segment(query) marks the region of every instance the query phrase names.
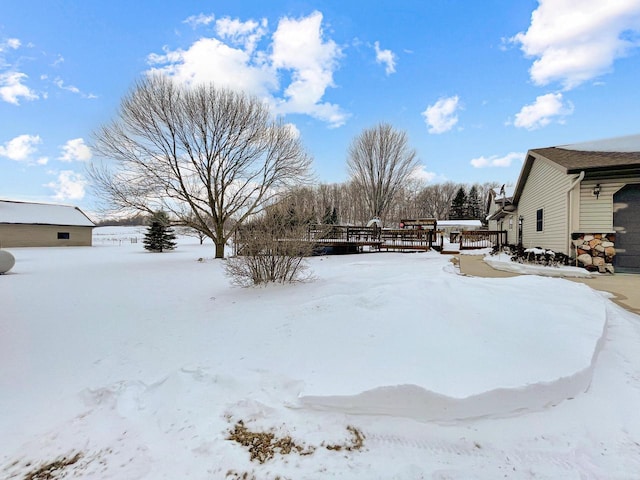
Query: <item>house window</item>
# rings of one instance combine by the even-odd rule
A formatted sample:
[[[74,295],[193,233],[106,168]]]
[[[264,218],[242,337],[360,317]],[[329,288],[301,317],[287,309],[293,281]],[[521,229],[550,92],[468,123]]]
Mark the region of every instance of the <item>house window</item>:
[[[510,215],[508,224],[509,226],[509,230],[512,230],[513,228],[513,216],[511,216]]]
[[[538,209],[536,212],[536,231],[540,232],[543,231],[543,209]]]
[[[57,238],[60,240],[66,240],[70,239],[70,233],[68,232],[58,232],[57,234]]]

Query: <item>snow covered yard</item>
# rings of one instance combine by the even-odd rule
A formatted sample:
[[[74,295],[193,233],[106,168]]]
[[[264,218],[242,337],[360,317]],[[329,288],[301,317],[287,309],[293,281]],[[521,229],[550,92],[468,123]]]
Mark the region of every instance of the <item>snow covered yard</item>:
[[[640,317],[624,311],[590,288],[558,278],[526,277],[486,279],[458,276],[447,255],[386,253],[312,258],[310,263],[316,279],[310,283],[254,289],[233,288],[223,274],[222,261],[212,260],[213,245],[200,246],[194,238],[181,238],[177,251],[154,255],[143,250],[140,230],[98,228],[91,248],[12,249],[17,264],[10,274],[0,277],[0,478],[180,479],[351,479],[640,478]],[[260,457],[241,444],[242,438],[267,440]]]

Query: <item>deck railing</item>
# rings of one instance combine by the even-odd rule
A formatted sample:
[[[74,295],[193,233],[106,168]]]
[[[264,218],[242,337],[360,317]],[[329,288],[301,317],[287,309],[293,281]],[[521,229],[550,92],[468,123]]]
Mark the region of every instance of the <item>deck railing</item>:
[[[416,229],[383,229],[381,233],[381,249],[406,250],[428,250],[432,248],[435,236],[434,230]]]
[[[462,231],[460,234],[460,238],[459,245],[460,249],[473,249],[497,246],[499,248],[506,244],[507,235],[507,231],[471,230],[473,231]]]
[[[365,243],[369,242],[374,243],[379,242],[381,229],[376,226],[368,227],[352,226],[330,225],[313,224],[308,227],[307,234],[307,241],[312,241],[318,243],[337,243],[341,242],[348,243]]]
[[[429,229],[410,228],[396,229],[382,229],[376,226],[370,227],[316,224],[312,224],[307,227],[306,231],[296,239],[311,243],[321,249],[326,248],[332,248],[334,252],[352,253],[358,251],[362,251],[363,247],[368,247],[373,250],[422,250],[426,251],[432,248],[436,239],[436,231]],[[234,237],[234,254],[239,255],[243,254],[243,236],[262,235],[269,232],[255,232],[245,229],[240,229]],[[277,236],[274,240],[278,242],[291,241],[293,238]]]

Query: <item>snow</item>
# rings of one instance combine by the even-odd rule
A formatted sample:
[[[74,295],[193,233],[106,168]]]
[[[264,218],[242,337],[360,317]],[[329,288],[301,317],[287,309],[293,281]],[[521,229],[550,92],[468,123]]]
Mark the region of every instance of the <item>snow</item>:
[[[515,192],[515,186],[511,185],[505,185],[504,188],[504,197],[502,191],[502,187],[497,187],[493,188],[493,192],[495,193],[495,202],[498,203],[504,198],[506,198],[511,199],[513,196]]]
[[[309,258],[315,279],[307,283],[246,289],[231,287],[223,272],[224,261],[213,259],[213,244],[182,236],[176,251],[160,254],[146,253],[141,245],[142,228],[94,228],[94,247],[11,248],[17,262],[11,273],[0,277],[0,478],[24,478],[33,465],[83,453],[65,478],[104,479],[246,478],[273,479],[566,478],[633,478],[640,469],[640,357],[640,317],[625,311],[585,285],[534,275],[495,279],[460,276],[447,255],[434,253],[374,253]],[[239,419],[249,428],[289,437],[314,453],[278,455],[262,464],[250,460],[247,449],[227,437]],[[325,446],[350,442],[349,428],[355,428],[365,436],[363,449],[332,451]]]
[[[484,257],[484,261],[493,268],[497,270],[522,274],[527,275],[536,275],[548,277],[559,277],[588,278],[598,274],[590,272],[583,268],[571,266],[548,266],[530,263],[521,263],[512,261],[510,255],[503,253],[494,255],[488,255]],[[546,253],[554,253],[551,251],[546,251],[542,249],[532,248],[524,251],[540,255]]]
[[[479,220],[440,220],[436,223],[438,227],[474,227],[478,228],[482,227],[482,222]]]
[[[65,205],[19,202],[0,200],[0,223],[55,225],[74,226],[94,226],[93,222],[80,211],[77,207]]]
[[[569,150],[607,152],[640,152],[640,134],[634,134],[636,135],[631,135],[586,142],[558,146],[557,148]]]

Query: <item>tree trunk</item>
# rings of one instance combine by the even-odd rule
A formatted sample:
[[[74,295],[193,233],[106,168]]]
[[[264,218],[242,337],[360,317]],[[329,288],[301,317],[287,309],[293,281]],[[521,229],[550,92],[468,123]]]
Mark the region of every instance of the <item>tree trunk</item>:
[[[224,254],[225,242],[223,241],[216,241],[215,244],[215,258],[224,258]]]

